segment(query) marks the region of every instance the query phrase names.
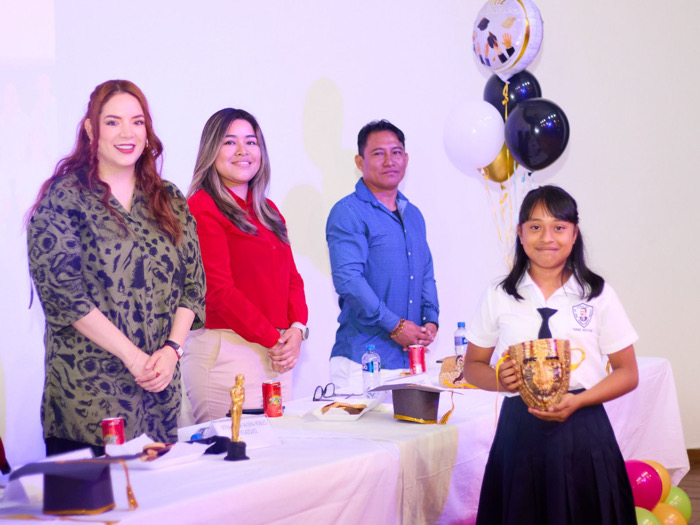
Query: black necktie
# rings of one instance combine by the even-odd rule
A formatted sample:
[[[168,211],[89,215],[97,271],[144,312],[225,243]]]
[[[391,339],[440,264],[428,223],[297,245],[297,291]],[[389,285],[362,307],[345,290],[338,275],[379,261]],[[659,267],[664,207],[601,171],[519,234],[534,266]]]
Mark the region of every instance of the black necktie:
[[[538,337],[540,339],[544,339],[553,338],[549,327],[549,318],[557,312],[557,309],[545,308],[537,308],[538,311],[542,318],[542,322],[539,330]]]

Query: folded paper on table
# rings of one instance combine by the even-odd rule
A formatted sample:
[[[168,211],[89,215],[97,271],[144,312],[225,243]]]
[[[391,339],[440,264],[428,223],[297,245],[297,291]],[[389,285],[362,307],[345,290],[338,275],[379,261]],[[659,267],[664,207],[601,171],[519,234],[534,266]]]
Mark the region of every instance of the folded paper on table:
[[[269,422],[267,416],[262,415],[258,416],[248,415],[244,415],[241,419],[239,434],[241,440],[245,442],[247,450],[253,450],[270,446],[277,446],[281,444],[280,438],[276,435]],[[211,422],[203,437],[208,437],[216,435],[231,438],[231,418],[222,418]]]

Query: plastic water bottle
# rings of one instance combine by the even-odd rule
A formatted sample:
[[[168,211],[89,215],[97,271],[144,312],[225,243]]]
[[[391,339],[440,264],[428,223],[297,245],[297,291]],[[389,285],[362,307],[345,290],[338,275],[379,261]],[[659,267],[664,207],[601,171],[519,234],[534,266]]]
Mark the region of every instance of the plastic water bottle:
[[[463,355],[466,353],[468,342],[466,335],[466,326],[465,322],[458,322],[458,327],[454,334],[455,354],[458,355]]]
[[[379,354],[375,352],[375,346],[369,343],[366,347],[366,351],[362,357],[362,365],[363,387],[364,392],[379,386],[381,385],[381,360]],[[375,397],[376,393],[369,393],[369,397]]]

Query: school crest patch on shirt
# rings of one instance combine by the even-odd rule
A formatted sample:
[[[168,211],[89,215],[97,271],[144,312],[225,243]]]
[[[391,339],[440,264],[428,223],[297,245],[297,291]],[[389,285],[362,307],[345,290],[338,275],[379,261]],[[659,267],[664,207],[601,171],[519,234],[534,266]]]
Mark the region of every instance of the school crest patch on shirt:
[[[580,303],[572,307],[573,314],[575,319],[579,324],[581,326],[585,328],[590,322],[592,318],[594,312],[594,308],[590,305],[584,303]]]

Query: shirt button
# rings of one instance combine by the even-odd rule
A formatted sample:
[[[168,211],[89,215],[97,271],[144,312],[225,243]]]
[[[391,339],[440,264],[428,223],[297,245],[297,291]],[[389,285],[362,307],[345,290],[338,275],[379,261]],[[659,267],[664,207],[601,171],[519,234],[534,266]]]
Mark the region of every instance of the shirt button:
[[[409,304],[412,304],[414,302],[411,300],[409,300]]]
[[[410,250],[408,253],[409,257],[411,254]]]
[[[414,278],[414,276],[411,275],[410,278],[412,281]]]

